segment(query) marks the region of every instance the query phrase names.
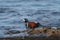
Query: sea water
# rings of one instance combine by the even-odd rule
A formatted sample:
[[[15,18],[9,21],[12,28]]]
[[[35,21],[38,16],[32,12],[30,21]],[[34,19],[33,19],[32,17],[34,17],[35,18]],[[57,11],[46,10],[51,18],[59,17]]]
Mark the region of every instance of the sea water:
[[[23,21],[21,20],[24,18],[30,19],[28,20],[31,21],[35,21],[40,22],[41,25],[46,26],[50,26],[48,25],[52,26],[57,27],[55,26],[60,26],[60,0],[0,0],[0,37],[9,37],[7,36],[11,37],[15,36],[20,36],[25,34],[26,36],[26,33],[14,34],[8,35],[10,34],[5,34],[6,31],[11,30],[17,30],[21,31],[26,30],[26,28]],[[12,35],[13,36],[11,36],[11,35]]]

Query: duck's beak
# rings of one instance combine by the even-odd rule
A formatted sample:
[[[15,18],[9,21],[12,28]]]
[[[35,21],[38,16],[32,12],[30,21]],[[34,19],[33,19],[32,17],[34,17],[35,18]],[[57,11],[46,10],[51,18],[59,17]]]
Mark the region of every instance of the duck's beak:
[[[25,22],[25,19],[22,19],[23,22]]]
[[[23,18],[22,21],[26,23],[27,21],[28,23],[28,19],[27,18]]]

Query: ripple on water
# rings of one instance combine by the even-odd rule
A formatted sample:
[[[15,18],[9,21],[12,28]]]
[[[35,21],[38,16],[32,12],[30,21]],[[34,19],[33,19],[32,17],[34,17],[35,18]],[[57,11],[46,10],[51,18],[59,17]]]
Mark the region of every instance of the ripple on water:
[[[52,15],[59,16],[60,16],[60,12],[52,12]]]
[[[0,13],[4,13],[10,9],[8,8],[0,8]]]

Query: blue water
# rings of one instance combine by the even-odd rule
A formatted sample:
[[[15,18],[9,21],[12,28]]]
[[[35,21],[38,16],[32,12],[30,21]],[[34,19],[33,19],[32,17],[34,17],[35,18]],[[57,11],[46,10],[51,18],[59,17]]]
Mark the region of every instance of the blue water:
[[[9,30],[13,30],[11,29],[16,30],[18,30],[23,31],[21,30],[26,30],[25,25],[24,27],[24,22],[22,20],[23,18],[27,18],[31,21],[36,21],[41,23],[42,25],[47,26],[49,25],[54,26],[60,26],[60,0],[0,0],[0,37],[6,37],[10,35],[6,35],[5,32]],[[11,34],[14,36],[19,35],[19,34],[14,35],[16,34]],[[22,33],[22,35],[23,35],[23,34]]]

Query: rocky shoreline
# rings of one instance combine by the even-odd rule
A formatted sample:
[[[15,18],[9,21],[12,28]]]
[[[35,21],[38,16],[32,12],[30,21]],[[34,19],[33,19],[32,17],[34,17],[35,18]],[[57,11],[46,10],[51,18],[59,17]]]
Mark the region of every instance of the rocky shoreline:
[[[46,27],[42,28],[44,27],[40,28],[38,28],[34,30],[26,30],[22,32],[28,32],[26,33],[30,35],[28,36],[21,36],[17,37],[19,36],[11,37],[0,38],[0,40],[60,40],[60,28],[56,28]],[[11,31],[13,32],[9,31],[10,32],[6,34],[8,34],[11,33],[9,34],[13,33],[11,34],[20,33],[19,31],[13,31],[15,32]]]
[[[23,37],[19,37],[7,38],[0,38],[0,40],[60,40],[60,36],[54,35],[55,36],[45,37],[29,37],[29,36],[22,38]]]

